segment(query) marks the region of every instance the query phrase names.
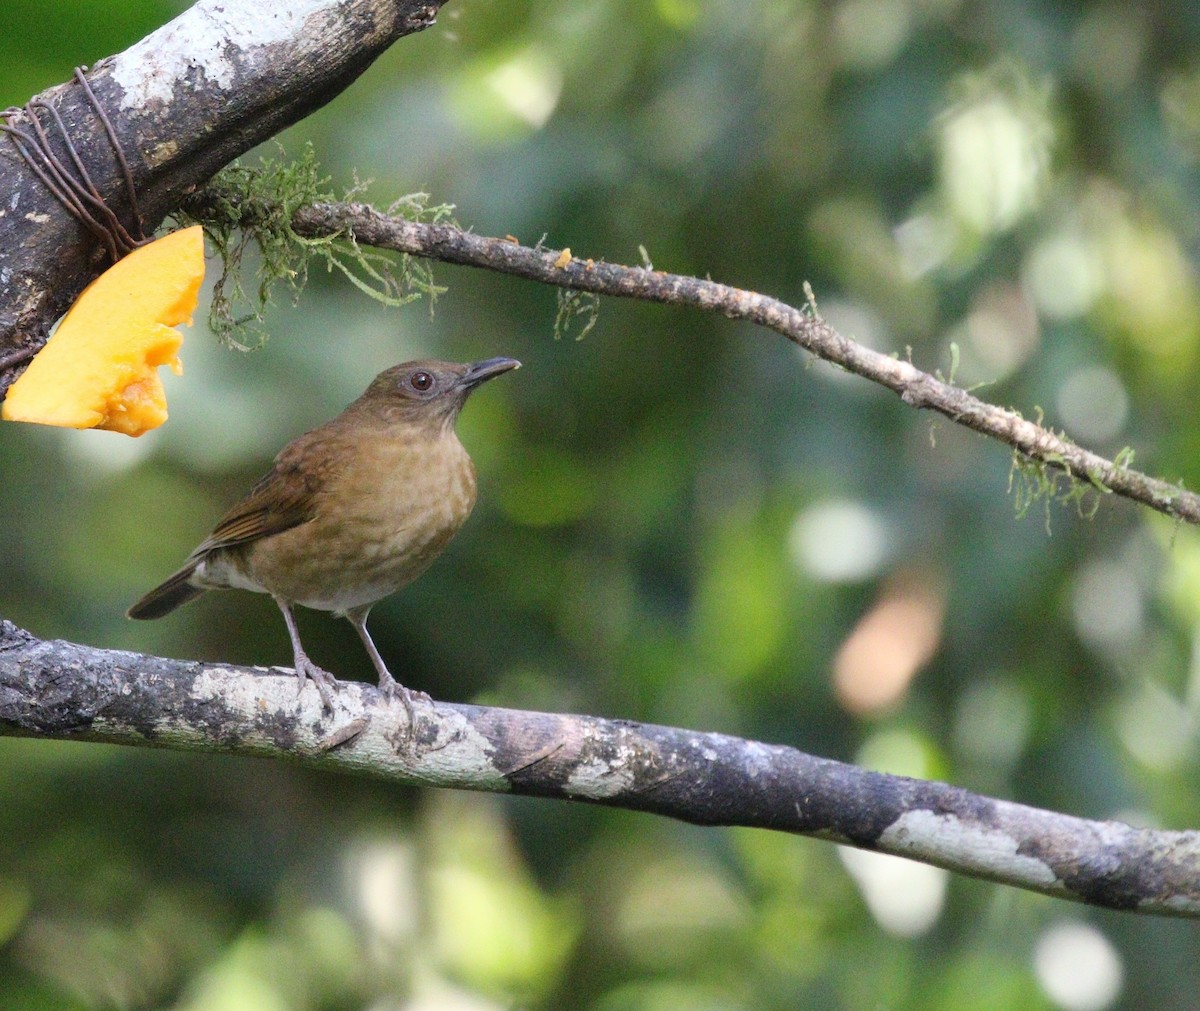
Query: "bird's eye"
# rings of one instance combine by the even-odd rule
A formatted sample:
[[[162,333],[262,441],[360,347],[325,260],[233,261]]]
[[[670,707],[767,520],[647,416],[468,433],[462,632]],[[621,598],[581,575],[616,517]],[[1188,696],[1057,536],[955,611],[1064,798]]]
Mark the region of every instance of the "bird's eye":
[[[423,371],[417,371],[412,374],[409,379],[409,383],[413,389],[419,392],[427,392],[433,385],[434,380],[430,373]]]

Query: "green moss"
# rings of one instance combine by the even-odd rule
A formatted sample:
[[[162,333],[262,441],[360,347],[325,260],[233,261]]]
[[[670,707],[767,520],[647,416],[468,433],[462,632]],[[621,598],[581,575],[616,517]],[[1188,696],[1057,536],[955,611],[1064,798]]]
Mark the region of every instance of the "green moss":
[[[336,200],[329,178],[320,174],[311,144],[306,146],[297,160],[265,157],[256,166],[236,162],[221,171],[175,215],[182,225],[201,224],[224,265],[212,292],[209,326],[223,342],[246,351],[262,345],[266,335],[260,327],[276,286],[283,283],[297,300],[307,281],[310,262],[315,258],[329,271],[338,270],[360,291],[385,305],[400,306],[426,295],[432,305],[445,289],[436,285],[429,262],[402,254],[390,254],[362,248],[349,232],[313,239],[295,233],[292,216],[303,206]],[[430,205],[428,194],[416,193],[401,198],[386,209],[387,213],[430,222],[450,219],[453,205]],[[252,246],[258,248],[257,285],[247,282],[245,256]],[[348,200],[361,197],[366,186],[357,182],[342,198]]]
[[[598,319],[600,301],[599,296],[595,293],[557,287],[557,311],[554,327],[554,339],[559,340],[570,332],[574,320],[582,316],[583,326],[575,336],[576,341],[583,340],[595,325]]]

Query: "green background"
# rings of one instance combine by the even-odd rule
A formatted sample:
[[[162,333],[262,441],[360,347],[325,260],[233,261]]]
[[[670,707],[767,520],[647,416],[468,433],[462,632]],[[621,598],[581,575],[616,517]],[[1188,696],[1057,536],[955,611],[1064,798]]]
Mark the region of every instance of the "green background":
[[[519,357],[526,367],[475,395],[458,427],[481,473],[477,512],[427,576],[375,609],[371,627],[395,674],[438,698],[587,713],[728,732],[1076,814],[1174,828],[1200,825],[1196,732],[1200,706],[1200,536],[1110,497],[1091,518],[1038,502],[1020,519],[1006,450],[803,355],[776,335],[698,312],[607,300],[586,339],[554,338],[555,292],[517,279],[439,265],[445,296],[398,310],[377,306],[340,277],[316,270],[295,306],[281,294],[265,323],[271,339],[249,355],[216,345],[199,316],[184,345],[185,377],[167,377],[171,423],[144,438],[0,425],[0,614],[40,635],[182,657],[264,664],[291,662],[284,626],[268,597],[214,593],[159,623],[126,622],[124,608],[176,566],[289,438],[335,414],[382,368],[410,357]],[[809,280],[827,318],[849,336],[955,378],[1109,456],[1131,445],[1137,467],[1200,488],[1200,438],[1193,383],[1200,346],[1200,8],[1196,4],[849,0],[833,3],[673,0],[453,1],[432,30],[400,42],[340,98],[280,139],[293,156],[308,139],[338,188],[368,178],[377,204],[423,189],[474,230],[615,261],[710,277],[800,304]],[[899,862],[864,861],[825,843],[757,831],[689,828],[652,817],[548,802],[406,790],[259,761],[0,739],[0,992],[9,1007],[354,1008],[1018,1008],[1191,1007],[1200,988],[1197,925],[1095,911]],[[179,4],[8,0],[0,40],[0,103],[15,105],[167,21]],[[348,623],[303,612],[300,629],[315,660],[349,678],[372,676]]]

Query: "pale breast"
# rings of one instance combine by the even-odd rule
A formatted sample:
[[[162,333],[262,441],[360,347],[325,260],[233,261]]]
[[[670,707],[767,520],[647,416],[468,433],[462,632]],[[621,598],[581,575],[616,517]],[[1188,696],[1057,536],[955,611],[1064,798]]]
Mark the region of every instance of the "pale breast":
[[[362,440],[318,493],[313,520],[248,546],[244,564],[248,577],[269,591],[294,602],[319,609],[341,612],[378,601],[419,576],[438,556],[469,515],[476,499],[476,478],[472,461],[451,429],[436,438],[415,440],[385,435]]]

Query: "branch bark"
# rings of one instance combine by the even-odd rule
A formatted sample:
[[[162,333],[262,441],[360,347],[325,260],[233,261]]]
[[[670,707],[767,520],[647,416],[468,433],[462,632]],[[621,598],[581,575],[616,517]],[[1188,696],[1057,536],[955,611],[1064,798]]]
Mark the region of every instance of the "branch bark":
[[[395,40],[432,24],[444,0],[261,0],[251,5],[203,0],[123,53],[100,60],[86,76],[112,123],[131,170],[146,230],[151,232],[171,210],[222,166],[330,100],[360,75]],[[107,263],[103,247],[55,199],[24,161],[10,137],[0,137],[0,192],[6,196],[0,211],[0,396],[16,377],[16,367],[45,341],[49,328]],[[37,95],[57,111],[101,195],[125,222],[131,220],[129,202],[117,160],[98,119],[81,88],[72,81]],[[67,162],[66,148],[47,117],[43,115],[56,154]],[[12,122],[28,128],[28,113],[19,112]]]
[[[0,620],[0,734],[81,740],[271,757],[413,785],[501,792],[579,801],[654,813],[702,825],[740,825],[791,832],[934,864],[964,874],[1098,906],[1144,913],[1200,918],[1200,832],[1139,829],[1116,822],[1091,821],[982,796],[945,784],[870,772],[791,749],[722,735],[624,721],[440,703],[418,705],[416,725],[410,728],[402,707],[388,702],[369,684],[340,683],[337,713],[326,715],[313,685],[258,669],[175,660],[39,639],[9,622]]]
[[[316,239],[347,232],[363,244],[456,264],[479,267],[567,289],[694,308],[752,322],[776,332],[818,357],[894,391],[908,406],[936,411],[955,423],[1002,442],[1037,465],[1066,473],[1089,488],[1117,494],[1175,518],[1200,525],[1200,496],[1094,453],[1012,411],[980,400],[963,389],[919,369],[909,362],[872,350],[837,332],[820,317],[813,300],[802,310],[769,296],[704,279],[574,257],[566,250],[525,247],[509,239],[482,237],[453,225],[416,222],[383,213],[363,203],[335,203],[302,208],[293,216],[293,229],[302,236]]]

